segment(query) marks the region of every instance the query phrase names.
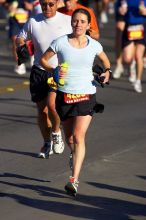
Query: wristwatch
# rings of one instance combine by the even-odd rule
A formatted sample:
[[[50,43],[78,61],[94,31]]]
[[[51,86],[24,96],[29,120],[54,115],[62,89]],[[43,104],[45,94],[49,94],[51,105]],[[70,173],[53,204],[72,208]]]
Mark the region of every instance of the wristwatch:
[[[110,68],[106,68],[104,71],[104,73],[107,71],[109,71],[110,75],[112,74],[112,70]]]

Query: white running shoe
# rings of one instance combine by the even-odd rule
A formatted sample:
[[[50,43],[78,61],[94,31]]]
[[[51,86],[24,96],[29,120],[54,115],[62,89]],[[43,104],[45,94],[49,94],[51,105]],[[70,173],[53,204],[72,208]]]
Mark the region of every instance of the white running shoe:
[[[136,63],[134,59],[131,65],[130,64],[129,75],[129,82],[134,83],[136,80]]]
[[[142,93],[142,88],[141,81],[140,80],[136,80],[134,84],[134,88],[137,93]]]
[[[115,79],[119,79],[124,71],[123,65],[122,64],[118,64],[115,69],[113,73],[113,78]]]
[[[62,137],[61,132],[60,130],[58,133],[52,132],[53,147],[53,149],[54,153],[59,154],[63,153],[65,145],[64,147],[64,143]]]
[[[104,24],[108,23],[108,19],[107,14],[104,10],[102,13],[101,11],[100,20],[102,24]]]
[[[76,196],[79,184],[79,181],[75,179],[75,178],[71,176],[69,179],[69,182],[65,185],[65,189],[67,193],[68,194],[72,196]]]
[[[20,75],[22,75],[26,74],[26,69],[25,64],[20,64],[22,65],[16,65],[14,69],[14,73],[15,72]]]

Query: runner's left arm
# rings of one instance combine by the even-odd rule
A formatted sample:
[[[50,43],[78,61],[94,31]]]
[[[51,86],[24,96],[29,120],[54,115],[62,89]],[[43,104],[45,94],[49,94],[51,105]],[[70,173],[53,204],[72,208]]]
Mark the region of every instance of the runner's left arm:
[[[109,82],[110,74],[110,70],[109,72],[110,68],[110,62],[105,52],[104,51],[102,52],[98,55],[98,57],[102,63],[104,69],[104,73],[101,74],[101,77],[104,77],[103,84],[108,83]]]

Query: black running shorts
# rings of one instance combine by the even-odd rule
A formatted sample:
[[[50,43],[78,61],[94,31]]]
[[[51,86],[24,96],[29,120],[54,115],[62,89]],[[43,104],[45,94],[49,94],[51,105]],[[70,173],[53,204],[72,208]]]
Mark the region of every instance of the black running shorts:
[[[48,78],[51,77],[51,72],[50,74],[46,71],[41,69],[34,65],[31,70],[30,79],[30,88],[31,98],[33,102],[39,102],[41,101],[48,96],[48,94],[51,90],[47,83]]]
[[[139,44],[146,45],[146,25],[144,25],[144,38],[139,40],[129,40],[128,38],[127,31],[128,25],[126,25],[124,31],[123,30],[122,41],[122,48],[126,47],[127,46],[132,42],[136,43],[134,44]]]
[[[81,116],[90,115],[92,116],[94,112],[93,109],[96,103],[96,94],[90,95],[90,99],[85,101],[80,102],[71,104],[68,104],[64,102],[64,93],[59,91],[57,91],[56,104],[56,109],[60,117],[61,121],[64,121],[69,118],[76,116]]]

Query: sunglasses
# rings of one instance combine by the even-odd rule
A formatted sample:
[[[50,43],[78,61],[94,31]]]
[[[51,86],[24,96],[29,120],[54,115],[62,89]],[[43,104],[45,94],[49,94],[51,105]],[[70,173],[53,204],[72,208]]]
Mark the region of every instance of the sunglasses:
[[[52,8],[53,6],[54,8],[55,3],[51,2],[47,3],[42,3],[42,7],[47,7],[48,6]]]

